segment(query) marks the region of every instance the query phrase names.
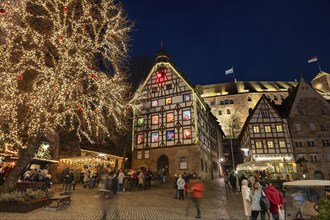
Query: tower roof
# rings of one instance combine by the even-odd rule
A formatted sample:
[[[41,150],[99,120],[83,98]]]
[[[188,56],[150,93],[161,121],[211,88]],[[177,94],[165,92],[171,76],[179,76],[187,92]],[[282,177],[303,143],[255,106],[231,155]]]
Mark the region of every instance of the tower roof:
[[[156,63],[161,62],[171,62],[169,53],[167,53],[164,49],[162,44],[160,50],[156,53],[155,57],[155,61]]]

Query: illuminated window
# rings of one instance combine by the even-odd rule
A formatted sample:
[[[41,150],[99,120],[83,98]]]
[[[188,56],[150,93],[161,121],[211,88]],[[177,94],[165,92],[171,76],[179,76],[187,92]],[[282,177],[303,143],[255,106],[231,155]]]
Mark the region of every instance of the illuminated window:
[[[142,134],[138,134],[137,137],[137,144],[142,144],[144,141],[144,135]]]
[[[159,137],[158,132],[152,132],[151,135],[151,142],[153,143],[157,143],[159,139]]]
[[[190,120],[191,118],[191,114],[190,110],[184,110],[182,114],[183,120]]]
[[[268,142],[267,140],[267,147],[270,148],[274,148],[274,142],[269,140]]]
[[[158,105],[158,100],[153,100],[151,104],[152,107],[157,107]]]
[[[279,147],[281,148],[285,148],[286,146],[286,142],[284,140],[280,140],[279,143]]]
[[[152,124],[154,125],[158,124],[158,118],[159,120],[158,115],[152,115],[151,120],[152,118]]]
[[[167,105],[172,104],[172,98],[166,98],[165,101]]]
[[[266,133],[270,133],[271,131],[271,126],[267,125],[263,128],[265,128],[265,131]]]
[[[283,126],[281,125],[276,125],[276,131],[279,132],[283,132]]]
[[[262,147],[262,142],[260,141],[256,141],[255,144],[257,149],[263,148]]]
[[[253,133],[260,133],[260,129],[258,125],[253,125]]]
[[[191,100],[191,98],[190,94],[184,94],[183,96],[183,100],[186,102]]]
[[[170,130],[166,131],[166,140],[169,141],[174,140],[174,130]]]
[[[166,122],[168,123],[172,123],[174,120],[174,113],[172,112],[168,113],[166,115]]]
[[[144,124],[144,118],[138,118],[138,126],[143,126]]]
[[[191,129],[184,129],[183,131],[184,139],[191,139],[192,137]]]

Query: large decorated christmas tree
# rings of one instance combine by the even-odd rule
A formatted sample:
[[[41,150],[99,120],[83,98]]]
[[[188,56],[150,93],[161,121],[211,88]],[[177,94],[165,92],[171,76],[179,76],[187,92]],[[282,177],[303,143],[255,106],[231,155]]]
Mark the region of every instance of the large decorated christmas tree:
[[[121,5],[109,0],[22,0],[18,1],[5,1],[0,4],[0,120],[2,127],[0,134],[1,142],[10,146],[20,152],[19,160],[5,183],[14,183],[35,154],[41,139],[64,132],[74,132],[78,139],[92,142],[105,140],[116,136],[119,132],[128,130],[126,112],[128,104],[128,94],[129,87],[126,81],[127,54],[128,50],[129,35],[132,25],[126,16]]]

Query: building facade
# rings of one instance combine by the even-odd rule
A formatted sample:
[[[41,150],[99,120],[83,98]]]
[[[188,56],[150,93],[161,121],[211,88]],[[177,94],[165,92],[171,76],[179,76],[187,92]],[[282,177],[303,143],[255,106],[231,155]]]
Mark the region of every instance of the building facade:
[[[291,135],[293,143],[295,155],[298,162],[298,171],[300,175],[299,177],[303,179],[303,177],[312,179],[317,178],[321,178],[330,179],[330,103],[327,101],[307,83],[302,78],[299,83],[290,93],[290,94],[283,104],[287,111],[289,120]]]
[[[311,83],[313,88],[325,99],[329,101],[330,99],[330,74],[323,71],[321,71],[312,81]]]
[[[206,85],[197,85],[196,89],[201,95],[205,101],[210,107],[212,112],[217,118],[224,132],[227,137],[237,138],[241,131],[243,125],[249,115],[249,113],[256,105],[260,98],[264,95],[271,100],[275,102],[275,104],[280,104],[288,95],[289,88],[297,85],[297,82],[287,82],[249,81],[238,81],[236,82]]]
[[[245,154],[244,162],[258,162],[258,166],[262,164],[267,167],[268,172],[271,177],[275,178],[279,177],[285,179],[289,176],[285,174],[293,174],[296,170],[295,161],[289,128],[288,121],[268,98],[264,94],[258,102],[255,107],[251,112],[244,125],[239,139],[241,147]]]
[[[170,60],[168,55],[163,49],[157,54],[155,64],[140,88],[137,92],[142,96],[141,101],[143,107],[141,111],[134,114],[133,124],[132,157],[132,167],[137,168],[144,167],[148,168],[153,172],[164,169],[171,178],[174,174],[191,173],[196,173],[196,175],[204,179],[208,179],[219,176],[220,172],[220,159],[222,151],[222,137],[223,133],[216,120],[203,100],[195,91],[185,78],[182,73],[178,71]]]

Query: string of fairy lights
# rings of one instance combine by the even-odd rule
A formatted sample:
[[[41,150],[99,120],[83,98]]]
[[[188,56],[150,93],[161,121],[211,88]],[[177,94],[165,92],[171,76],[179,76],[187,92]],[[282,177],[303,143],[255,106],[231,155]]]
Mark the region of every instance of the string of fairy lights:
[[[127,100],[129,87],[126,81],[127,57],[129,38],[129,33],[133,25],[126,16],[121,5],[116,3],[112,0],[91,1],[87,0],[21,0],[19,1],[8,1],[0,3],[0,88],[0,123],[7,125],[7,130],[0,129],[0,137],[5,141],[23,147],[22,134],[32,137],[42,134],[56,134],[62,129],[69,131],[75,131],[80,139],[84,137],[91,142],[113,136],[118,132],[128,129],[127,118],[127,106],[134,108],[134,99]]]

